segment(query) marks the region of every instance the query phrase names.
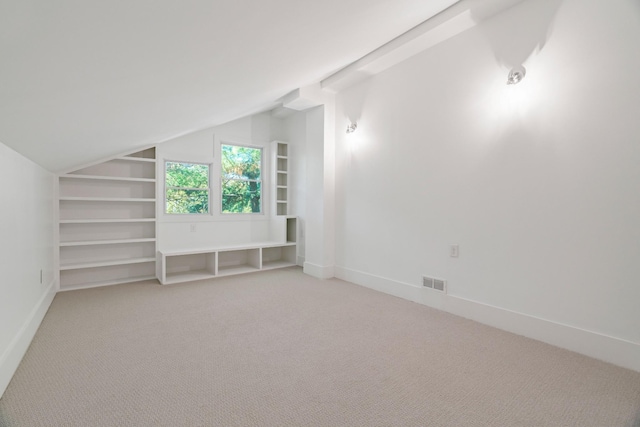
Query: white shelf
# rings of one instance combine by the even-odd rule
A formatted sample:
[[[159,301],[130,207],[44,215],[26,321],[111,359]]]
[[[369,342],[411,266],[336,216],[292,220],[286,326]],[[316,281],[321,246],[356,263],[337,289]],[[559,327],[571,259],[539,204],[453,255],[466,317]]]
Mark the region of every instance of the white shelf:
[[[60,175],[60,179],[70,179],[93,180],[115,181],[134,182],[138,182],[155,183],[156,181],[155,179],[147,178],[137,178],[114,176],[90,175],[72,174]]]
[[[233,275],[242,274],[260,271],[260,269],[249,265],[240,265],[238,266],[233,266],[219,267],[218,273],[218,277],[228,276]]]
[[[168,251],[160,251],[159,259],[161,260],[159,276],[162,284],[169,284],[214,278],[294,266],[296,265],[296,241],[271,241],[243,245]],[[277,219],[282,222],[279,233],[283,239],[290,239],[288,223],[296,220],[291,218]]]
[[[146,281],[156,280],[156,276],[150,275],[152,276],[142,276],[126,278],[124,279],[108,280],[93,282],[81,285],[65,287],[60,289],[60,291],[68,291],[91,288],[107,286],[116,285]]]
[[[288,173],[290,169],[289,158],[289,147],[288,143],[280,141],[272,141],[271,145],[272,159],[272,182],[272,200],[271,207],[273,217],[283,216],[289,214],[289,200],[290,202],[289,187],[290,183]]]
[[[59,176],[60,274],[60,289],[67,290],[127,283],[155,278],[156,266],[155,207],[156,173],[155,146],[134,153],[106,160]]]
[[[168,274],[164,284],[170,284],[202,280],[210,279],[216,277],[207,270],[197,270],[195,271],[191,271],[178,273],[174,273]]]
[[[125,156],[121,157],[118,157],[112,160],[125,161],[137,162],[150,163],[156,163],[156,159],[138,157],[134,157]]]
[[[92,197],[60,197],[59,200],[62,201],[69,201],[92,202],[154,202],[157,200],[154,198],[114,198]]]
[[[154,242],[157,240],[154,238],[135,238],[131,239],[104,240],[85,241],[81,241],[61,242],[59,247],[82,246],[105,245],[111,244],[134,243],[141,243]]]
[[[149,257],[147,258],[132,258],[128,259],[105,261],[93,262],[70,264],[64,265],[60,265],[60,271],[102,267],[134,264],[150,262],[155,262],[155,257]]]
[[[284,261],[278,260],[280,261],[275,261],[263,262],[262,270],[266,270],[282,268],[291,267],[296,265],[295,263]]]
[[[60,224],[94,224],[123,223],[137,223],[150,222],[154,222],[157,220],[154,218],[130,218],[128,219],[75,219],[59,220]]]

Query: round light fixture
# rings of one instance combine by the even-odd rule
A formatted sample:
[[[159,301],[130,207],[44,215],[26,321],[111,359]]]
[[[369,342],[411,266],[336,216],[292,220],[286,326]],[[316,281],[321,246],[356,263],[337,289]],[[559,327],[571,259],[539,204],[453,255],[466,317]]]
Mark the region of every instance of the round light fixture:
[[[519,66],[512,69],[509,73],[507,81],[507,85],[513,85],[518,83],[523,80],[526,74],[526,70],[523,66]]]

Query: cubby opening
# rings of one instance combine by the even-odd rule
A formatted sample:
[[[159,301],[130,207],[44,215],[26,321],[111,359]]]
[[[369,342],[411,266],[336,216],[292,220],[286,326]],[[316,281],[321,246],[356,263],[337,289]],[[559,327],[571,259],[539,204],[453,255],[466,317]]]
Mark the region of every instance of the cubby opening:
[[[185,281],[203,279],[209,278],[214,276],[216,272],[216,252],[204,253],[181,255],[166,257],[166,277],[167,281]]]
[[[271,269],[280,268],[288,266],[292,266],[296,264],[296,246],[285,246],[281,247],[270,247],[262,249],[262,269]]]
[[[285,202],[277,202],[277,215],[287,215],[287,203]]]
[[[295,243],[297,240],[297,219],[295,218],[287,218],[286,221],[286,241],[290,243]]]
[[[283,173],[278,173],[277,176],[277,185],[280,186],[287,186],[287,174]]]
[[[218,275],[224,275],[237,274],[255,271],[259,270],[261,267],[260,251],[259,247],[254,249],[224,251],[218,252]]]
[[[286,158],[278,158],[277,161],[277,170],[280,171],[288,171],[288,162]]]
[[[277,146],[277,155],[280,156],[288,156],[288,144],[282,144],[278,143]]]
[[[285,188],[277,188],[277,200],[280,201],[287,201],[287,189]]]

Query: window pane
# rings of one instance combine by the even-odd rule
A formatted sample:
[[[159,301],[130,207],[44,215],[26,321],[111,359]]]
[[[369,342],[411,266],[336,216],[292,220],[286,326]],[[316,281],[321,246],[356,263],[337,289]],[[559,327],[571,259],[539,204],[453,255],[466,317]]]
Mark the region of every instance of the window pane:
[[[254,181],[226,180],[222,180],[222,213],[261,213],[261,183]]]
[[[209,210],[208,190],[194,190],[174,189],[168,188],[166,194],[166,213],[173,214],[206,214]]]
[[[222,145],[222,177],[228,179],[260,180],[261,176],[261,159],[262,151],[261,149],[227,145]]]
[[[182,163],[172,162],[166,162],[166,187],[198,188],[206,189],[209,188],[209,166],[201,164]]]

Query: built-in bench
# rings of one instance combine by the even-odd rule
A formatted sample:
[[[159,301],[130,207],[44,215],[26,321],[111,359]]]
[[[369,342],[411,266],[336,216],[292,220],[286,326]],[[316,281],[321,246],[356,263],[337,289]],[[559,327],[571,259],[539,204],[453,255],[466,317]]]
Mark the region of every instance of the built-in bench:
[[[297,261],[296,240],[297,233],[296,218],[286,218],[286,224],[282,241],[254,242],[241,245],[229,245],[206,248],[174,250],[162,250],[158,252],[158,278],[162,284],[171,284],[253,272],[265,270],[295,266]]]

